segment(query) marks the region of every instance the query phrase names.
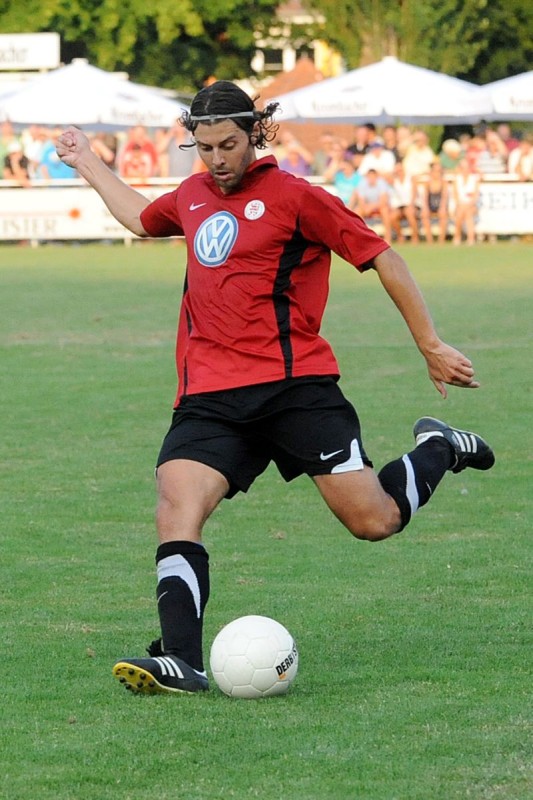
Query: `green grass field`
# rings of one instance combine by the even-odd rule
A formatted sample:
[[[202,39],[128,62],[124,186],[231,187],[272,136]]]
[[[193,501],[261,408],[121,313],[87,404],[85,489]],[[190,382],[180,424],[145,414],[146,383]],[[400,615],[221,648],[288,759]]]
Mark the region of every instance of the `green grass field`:
[[[444,402],[427,379],[424,365],[401,320],[372,273],[361,277],[340,261],[335,263],[325,329],[342,364],[343,388],[360,412],[367,450],[377,467],[412,447],[412,423],[426,413],[481,432],[494,446],[498,461],[492,472],[448,475],[433,500],[400,536],[375,545],[354,540],[328,512],[308,478],[286,485],[273,469],[266,472],[247,495],[222,504],[208,524],[204,538],[211,554],[212,590],[205,629],[206,651],[221,625],[242,614],[257,613],[277,617],[294,634],[300,649],[300,672],[288,696],[259,701],[230,701],[215,688],[203,696],[129,696],[110,675],[115,659],[140,655],[156,633],[152,466],[170,418],[175,388],[173,348],[184,261],[183,245],[140,243],[134,246],[0,247],[0,327],[2,394],[1,468],[2,550],[0,581],[2,620],[1,797],[10,800],[249,800],[526,800],[533,797],[531,586],[532,433],[531,356],[532,246],[508,243],[471,248],[423,247],[403,250],[427,298],[442,337],[471,355],[483,386],[478,391],[452,390]]]

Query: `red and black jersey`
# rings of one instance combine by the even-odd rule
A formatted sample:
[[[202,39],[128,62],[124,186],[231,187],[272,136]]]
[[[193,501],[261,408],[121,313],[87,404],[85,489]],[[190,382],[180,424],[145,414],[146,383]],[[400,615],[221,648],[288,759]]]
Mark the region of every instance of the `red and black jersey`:
[[[318,334],[328,294],[331,250],[360,270],[389,245],[366,226],[364,222],[327,191],[279,169],[273,156],[253,161],[236,190],[224,196],[209,173],[195,174],[184,181],[179,188],[153,201],[143,211],[140,219],[148,235],[155,237],[185,235],[188,251],[187,272],[177,340],[178,400],[182,395],[213,391],[307,375],[338,375],[338,365],[330,345]]]

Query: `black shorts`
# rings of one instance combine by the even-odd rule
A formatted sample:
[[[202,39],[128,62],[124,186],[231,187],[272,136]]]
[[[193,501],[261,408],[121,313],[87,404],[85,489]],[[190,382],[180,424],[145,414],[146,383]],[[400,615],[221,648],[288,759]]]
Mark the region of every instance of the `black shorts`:
[[[231,486],[226,497],[231,497],[239,491],[246,491],[272,460],[287,482],[302,474],[315,475],[338,473],[362,469],[364,465],[373,466],[363,448],[358,416],[352,405],[346,400],[333,377],[320,376],[291,379],[221,391],[184,396],[174,412],[171,425],[162,445],[156,466],[175,459],[190,459],[210,466],[225,476]]]

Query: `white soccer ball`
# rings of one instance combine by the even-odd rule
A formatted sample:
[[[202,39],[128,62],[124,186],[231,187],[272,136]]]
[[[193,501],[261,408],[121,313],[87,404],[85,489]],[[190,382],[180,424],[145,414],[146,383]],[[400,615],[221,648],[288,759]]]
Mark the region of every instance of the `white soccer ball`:
[[[218,634],[212,644],[210,655],[210,665],[213,676],[218,686],[226,695],[238,698],[253,699],[283,694],[287,692],[297,674],[298,666],[298,652],[295,642],[286,628],[274,619],[257,615],[249,615],[234,620],[224,627]]]

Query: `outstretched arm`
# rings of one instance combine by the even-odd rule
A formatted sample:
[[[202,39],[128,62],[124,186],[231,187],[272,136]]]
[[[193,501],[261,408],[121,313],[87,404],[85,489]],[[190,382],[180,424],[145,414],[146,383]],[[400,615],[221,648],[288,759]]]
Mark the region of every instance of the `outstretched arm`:
[[[81,176],[98,192],[111,213],[119,222],[136,235],[143,237],[148,235],[140,220],[140,213],[149,203],[148,199],[122,181],[118,176],[114,174],[92,150],[88,139],[78,128],[70,127],[59,137],[56,146],[57,154],[63,162],[76,169]]]
[[[439,338],[422,295],[403,258],[392,249],[388,249],[377,256],[374,261],[375,268],[383,286],[399,310],[407,325],[419,350],[425,358],[430,378],[441,395],[446,399],[447,395],[446,384],[467,388],[476,388],[480,385],[474,378],[474,370],[471,361],[458,350],[448,345]]]

